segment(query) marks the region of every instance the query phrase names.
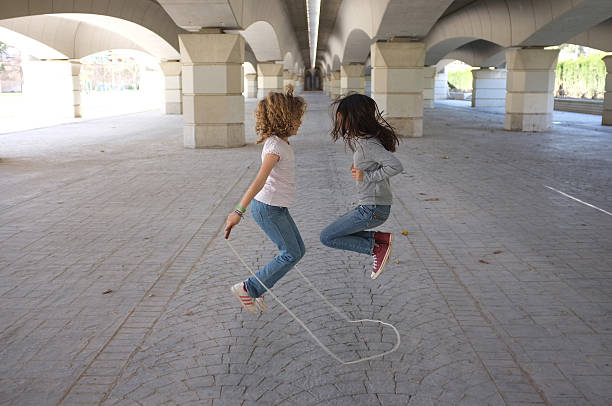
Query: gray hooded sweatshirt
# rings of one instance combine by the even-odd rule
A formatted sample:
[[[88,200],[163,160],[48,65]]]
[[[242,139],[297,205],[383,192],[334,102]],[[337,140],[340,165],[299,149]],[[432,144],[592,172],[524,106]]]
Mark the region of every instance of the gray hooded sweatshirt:
[[[360,205],[392,205],[392,195],[389,178],[403,171],[402,163],[396,158],[392,152],[386,150],[377,138],[360,138],[356,143],[356,148],[353,157],[353,164],[355,168],[363,171],[363,182],[357,181],[358,195]]]

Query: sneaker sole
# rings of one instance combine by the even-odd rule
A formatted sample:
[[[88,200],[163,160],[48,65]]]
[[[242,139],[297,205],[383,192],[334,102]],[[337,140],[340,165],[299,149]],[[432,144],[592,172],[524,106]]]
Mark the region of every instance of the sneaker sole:
[[[382,272],[384,268],[388,262],[389,261],[392,250],[392,244],[391,246],[392,240],[392,236],[389,241],[389,247],[379,269],[376,273],[372,272],[371,277],[372,280],[375,280]]]
[[[254,299],[255,304],[259,310],[263,313],[267,311],[268,309],[268,307],[265,301],[259,299],[261,298],[255,298],[257,299]],[[263,296],[262,297],[263,299]]]
[[[252,310],[248,308],[245,304],[244,305],[240,296],[240,289],[236,289],[232,286],[231,290],[234,297],[238,300],[241,305],[249,314],[255,315],[259,314],[256,306],[254,303]],[[253,302],[255,301],[252,298]]]

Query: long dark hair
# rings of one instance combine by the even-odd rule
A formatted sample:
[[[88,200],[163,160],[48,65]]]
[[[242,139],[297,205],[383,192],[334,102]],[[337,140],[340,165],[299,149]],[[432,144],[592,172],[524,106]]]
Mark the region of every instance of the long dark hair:
[[[355,143],[358,138],[377,138],[387,151],[395,152],[399,140],[393,128],[383,117],[375,101],[371,98],[362,94],[354,93],[335,100],[331,105],[330,112],[332,116],[333,126],[331,133],[332,138],[334,142],[341,138],[352,151],[355,151]]]

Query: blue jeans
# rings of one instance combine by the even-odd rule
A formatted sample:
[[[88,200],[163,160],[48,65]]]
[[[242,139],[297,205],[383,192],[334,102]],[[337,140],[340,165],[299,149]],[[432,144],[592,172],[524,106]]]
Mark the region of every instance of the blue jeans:
[[[384,223],[389,216],[391,207],[390,205],[360,205],[340,217],[322,231],[320,237],[321,242],[328,247],[352,251],[364,254],[372,254],[374,246],[374,231],[364,231],[378,226]]]
[[[251,213],[253,218],[266,234],[277,246],[280,252],[276,257],[256,273],[257,277],[269,288],[272,288],[277,281],[281,278],[302,258],[305,253],[305,246],[298,230],[287,208],[285,207],[272,206],[253,199],[251,203]],[[250,297],[255,298],[259,297],[266,292],[266,288],[252,275],[245,283],[246,289]]]

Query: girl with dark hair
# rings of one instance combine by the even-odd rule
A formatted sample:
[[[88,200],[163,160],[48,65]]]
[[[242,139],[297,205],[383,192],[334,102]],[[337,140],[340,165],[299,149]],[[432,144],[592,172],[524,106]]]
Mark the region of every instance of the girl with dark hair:
[[[330,247],[371,255],[374,260],[371,279],[376,279],[382,272],[390,257],[393,238],[391,233],[385,232],[365,231],[382,225],[389,216],[392,200],[392,195],[389,178],[403,171],[401,162],[393,155],[399,142],[394,130],[382,116],[374,100],[362,94],[351,94],[333,102],[331,108],[333,124],[331,135],[334,142],[341,138],[353,152],[353,162],[350,169],[352,177],[356,180],[359,200],[358,206],[340,217],[322,231],[320,238],[323,244]]]

